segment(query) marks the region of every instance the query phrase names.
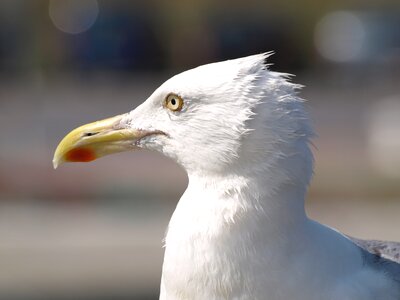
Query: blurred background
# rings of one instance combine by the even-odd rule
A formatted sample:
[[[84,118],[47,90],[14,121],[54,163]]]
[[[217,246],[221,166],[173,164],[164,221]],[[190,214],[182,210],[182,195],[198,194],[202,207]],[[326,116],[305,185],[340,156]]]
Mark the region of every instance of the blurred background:
[[[190,1],[70,0],[1,0],[0,5],[0,299],[82,300],[158,299],[163,250],[162,239],[171,214],[187,183],[185,172],[170,161],[154,153],[139,152],[114,155],[90,164],[67,164],[54,172],[51,162],[56,145],[68,131],[84,123],[129,111],[147,98],[154,89],[173,74],[201,64],[273,50],[277,53],[271,57],[271,69],[296,74],[294,81],[305,85],[301,95],[307,102],[318,135],[313,148],[316,160],[315,177],[306,203],[309,216],[349,234],[363,238],[400,240],[400,5],[398,0],[328,0],[321,2],[307,0],[293,1],[269,0],[228,1],[194,0]]]

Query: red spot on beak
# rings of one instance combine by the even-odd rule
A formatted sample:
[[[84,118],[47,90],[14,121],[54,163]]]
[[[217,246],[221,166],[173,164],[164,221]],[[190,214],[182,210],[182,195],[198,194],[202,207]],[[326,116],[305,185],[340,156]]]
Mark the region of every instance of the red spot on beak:
[[[94,151],[86,148],[75,148],[77,149],[73,149],[66,153],[66,161],[73,162],[89,162],[95,160],[96,158]]]

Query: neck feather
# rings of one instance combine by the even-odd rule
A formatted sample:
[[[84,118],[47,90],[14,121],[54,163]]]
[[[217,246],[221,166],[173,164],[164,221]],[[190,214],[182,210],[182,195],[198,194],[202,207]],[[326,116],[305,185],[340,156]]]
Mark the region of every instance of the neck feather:
[[[249,174],[230,173],[223,176],[199,174],[189,174],[189,184],[176,209],[170,223],[166,241],[168,247],[168,237],[172,239],[186,237],[191,239],[195,236],[205,236],[212,239],[224,235],[228,235],[233,230],[238,230],[241,234],[259,238],[260,236],[272,238],[274,235],[279,237],[292,235],[289,233],[299,228],[307,220],[304,209],[304,200],[306,189],[305,184],[291,182],[277,183],[276,177],[261,168],[256,172]],[[240,236],[236,234],[232,236]]]

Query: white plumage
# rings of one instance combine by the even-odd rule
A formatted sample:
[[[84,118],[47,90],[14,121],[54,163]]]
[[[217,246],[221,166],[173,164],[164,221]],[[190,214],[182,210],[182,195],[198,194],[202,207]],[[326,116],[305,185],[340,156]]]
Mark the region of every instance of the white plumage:
[[[312,174],[313,157],[308,144],[313,134],[302,100],[297,95],[298,86],[287,81],[288,75],[269,71],[265,63],[268,53],[202,66],[176,75],[158,88],[143,104],[124,116],[115,128],[125,128],[142,133],[135,141],[135,147],[159,151],[182,166],[188,173],[189,183],[172,216],[165,239],[165,255],[163,267],[160,300],[260,299],[277,300],[367,300],[378,299],[391,300],[400,299],[400,265],[381,257],[379,249],[387,253],[400,245],[377,243],[378,247],[373,247],[362,241],[355,241],[306,217],[303,200]],[[165,108],[165,99],[172,92],[183,99],[182,111],[172,111]]]
[[[296,94],[297,85],[287,82],[287,75],[268,71],[264,61],[268,55],[264,54],[202,66],[175,76],[162,85],[144,104],[130,113],[128,118],[134,128],[155,129],[168,133],[168,137],[151,136],[141,141],[142,147],[157,150],[177,161],[188,172],[189,184],[171,219],[166,237],[160,299],[238,299],[299,300],[326,299],[339,300],[400,299],[400,286],[386,274],[366,265],[361,249],[342,234],[308,219],[304,210],[305,193],[312,174],[312,154],[309,148],[309,140],[313,134],[301,100]],[[179,95],[186,101],[182,111],[165,113],[159,103],[170,91]]]

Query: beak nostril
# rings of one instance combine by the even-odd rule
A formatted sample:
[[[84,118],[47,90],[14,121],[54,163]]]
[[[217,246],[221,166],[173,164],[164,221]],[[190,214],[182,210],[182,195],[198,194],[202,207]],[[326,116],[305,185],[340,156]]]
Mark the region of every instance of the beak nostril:
[[[100,132],[85,132],[87,133],[83,133],[83,137],[88,137],[93,136],[99,133]]]

